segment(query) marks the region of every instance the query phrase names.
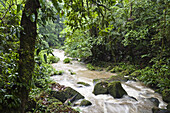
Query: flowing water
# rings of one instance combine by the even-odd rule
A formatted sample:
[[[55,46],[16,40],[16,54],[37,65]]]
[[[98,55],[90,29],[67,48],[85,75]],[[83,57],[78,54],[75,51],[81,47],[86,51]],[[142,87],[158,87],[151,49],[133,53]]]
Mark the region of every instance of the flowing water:
[[[108,78],[113,75],[117,75],[112,73],[101,71],[91,71],[86,68],[85,64],[82,63],[77,61],[72,61],[72,63],[70,64],[64,64],[63,61],[66,57],[64,55],[64,51],[55,49],[53,53],[54,53],[54,55],[60,58],[60,62],[52,64],[55,69],[58,70],[64,70],[64,74],[61,76],[57,75],[52,77],[55,81],[63,85],[71,87],[76,90],[80,93],[88,100],[92,102],[92,106],[82,107],[78,106],[78,107],[82,113],[152,113],[152,109],[155,105],[147,98],[153,97],[156,98],[160,101],[159,108],[166,108],[167,104],[162,101],[162,97],[157,93],[155,93],[152,89],[148,88],[141,83],[132,81],[122,82],[122,87],[125,89],[129,96],[124,96],[123,98],[119,99],[114,99],[112,96],[104,94],[95,96],[92,92],[93,92],[94,85],[93,83],[93,79],[100,78]],[[84,82],[90,84],[90,86],[88,87],[78,85],[77,82]],[[69,70],[76,73],[76,75],[71,75]],[[128,97],[131,96],[137,99],[137,102],[135,99]]]

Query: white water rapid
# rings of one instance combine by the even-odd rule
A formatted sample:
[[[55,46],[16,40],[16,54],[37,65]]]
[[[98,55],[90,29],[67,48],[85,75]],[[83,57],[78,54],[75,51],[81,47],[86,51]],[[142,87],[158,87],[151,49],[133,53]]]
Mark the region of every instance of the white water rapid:
[[[122,83],[123,88],[125,89],[129,96],[124,96],[123,98],[119,99],[114,99],[112,96],[104,94],[95,96],[92,92],[93,92],[94,85],[93,83],[93,79],[100,78],[108,78],[115,74],[111,73],[102,71],[91,71],[86,68],[85,64],[82,63],[77,61],[70,61],[73,63],[69,64],[64,64],[63,62],[64,58],[66,58],[64,55],[64,51],[55,49],[53,53],[54,53],[54,55],[60,58],[60,61],[51,65],[57,70],[64,70],[64,74],[62,76],[60,75],[52,76],[52,80],[53,79],[57,82],[63,85],[71,87],[76,90],[84,96],[86,97],[84,98],[92,102],[92,106],[82,107],[78,106],[73,108],[79,108],[82,113],[152,113],[152,109],[154,105],[148,98],[152,97],[156,98],[160,101],[159,108],[166,108],[167,104],[162,101],[162,97],[157,93],[155,93],[152,89],[148,88],[140,83],[138,82],[131,81],[123,82]],[[87,87],[85,86],[80,87],[80,85],[77,85],[77,82],[84,82],[89,84],[91,85]],[[76,75],[71,75],[69,70],[76,73]],[[137,99],[137,102],[135,99],[128,97],[131,96]]]

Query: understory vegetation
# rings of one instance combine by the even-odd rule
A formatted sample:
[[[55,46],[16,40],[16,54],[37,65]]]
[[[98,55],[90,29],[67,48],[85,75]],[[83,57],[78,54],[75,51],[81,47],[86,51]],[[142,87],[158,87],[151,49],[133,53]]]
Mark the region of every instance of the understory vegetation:
[[[113,68],[109,71],[115,73],[124,71],[131,70],[130,72],[125,72],[129,75],[132,75],[149,86],[156,89],[161,93],[165,89],[170,89],[170,71],[169,67],[170,57],[169,59],[170,53],[170,43],[169,32],[170,26],[169,22],[170,18],[169,13],[170,15],[169,5],[168,7],[169,1],[167,0],[137,0],[139,1],[132,0],[128,1],[126,0],[112,1],[101,1],[98,3],[102,3],[106,6],[97,7],[99,6],[89,8],[87,4],[83,4],[88,7],[82,7],[79,5],[81,10],[85,10],[88,12],[81,13],[85,15],[84,19],[79,18],[78,14],[75,9],[71,9],[71,12],[67,14],[68,20],[66,21],[67,27],[61,32],[66,34],[65,47],[65,51],[72,57],[77,57],[88,63],[87,66],[90,70],[95,70],[95,69],[91,64],[101,66],[101,65],[107,65],[111,63],[106,70]],[[74,19],[78,20],[73,23],[79,26],[72,26]],[[72,17],[71,13],[74,12],[76,16]],[[130,69],[123,68],[128,66]],[[105,62],[104,64],[101,62]]]

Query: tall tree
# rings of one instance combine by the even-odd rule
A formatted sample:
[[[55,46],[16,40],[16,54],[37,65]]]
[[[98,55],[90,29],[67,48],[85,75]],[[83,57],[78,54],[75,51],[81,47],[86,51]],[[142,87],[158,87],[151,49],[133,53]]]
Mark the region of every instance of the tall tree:
[[[19,94],[21,102],[20,109],[20,113],[24,113],[25,111],[25,109],[28,98],[30,87],[34,70],[34,64],[35,66],[34,59],[35,44],[37,33],[37,28],[36,24],[37,16],[37,9],[41,7],[40,6],[39,0],[27,0],[25,6],[25,8],[23,12],[21,21],[21,25],[23,28],[23,29],[20,34],[20,44],[19,61],[19,80],[22,84],[19,91],[20,91]]]

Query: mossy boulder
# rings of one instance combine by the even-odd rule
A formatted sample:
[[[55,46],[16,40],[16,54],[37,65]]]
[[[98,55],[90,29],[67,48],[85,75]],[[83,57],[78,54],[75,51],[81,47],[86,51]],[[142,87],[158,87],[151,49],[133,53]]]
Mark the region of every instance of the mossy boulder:
[[[62,61],[65,63],[70,63],[71,61],[71,59],[70,58],[66,58]]]
[[[84,99],[84,100],[81,101],[80,106],[88,106],[93,104],[89,101]]]
[[[51,95],[59,100],[64,103],[67,99],[71,98],[76,95],[76,98],[75,96],[74,101],[81,99],[82,99],[85,97],[83,96],[78,92],[70,87],[68,87],[63,90],[57,91],[53,91],[52,90]]]
[[[50,98],[50,101],[48,98],[48,105],[46,109],[46,112],[51,113],[80,113],[72,108],[71,107],[71,106],[66,105],[62,103],[62,102],[57,99]]]
[[[78,82],[76,83],[82,85],[86,86],[90,86],[90,84],[83,82]]]
[[[108,84],[108,93],[115,98],[121,98],[124,96],[122,95],[127,95],[127,93],[123,88],[120,82],[121,81],[114,81]]]
[[[93,92],[95,95],[104,94],[108,94],[108,82],[104,81],[97,83],[94,88]]]
[[[170,89],[166,89],[162,91],[162,95],[163,101],[167,102],[168,104],[170,101]]]
[[[101,79],[93,79],[93,84],[95,84],[102,81]]]

